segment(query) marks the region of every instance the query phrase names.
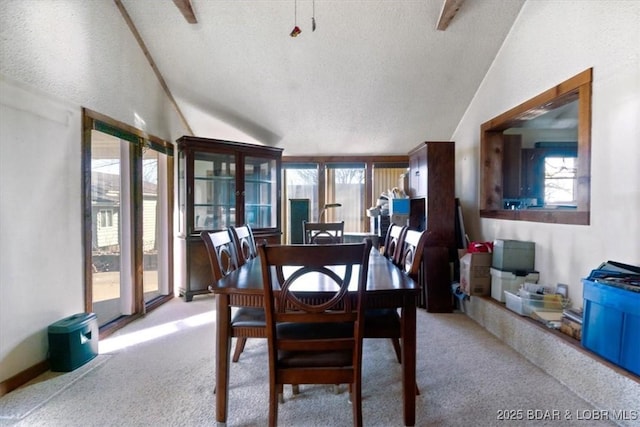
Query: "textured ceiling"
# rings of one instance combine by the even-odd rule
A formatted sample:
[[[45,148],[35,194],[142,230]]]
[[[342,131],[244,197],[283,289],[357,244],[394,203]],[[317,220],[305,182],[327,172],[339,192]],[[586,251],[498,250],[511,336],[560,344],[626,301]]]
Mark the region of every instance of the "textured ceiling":
[[[294,0],[259,0],[251,1],[191,0],[198,24],[189,24],[171,0],[123,0],[124,5],[196,136],[257,142],[285,148],[285,155],[335,155],[404,154],[423,140],[449,140],[515,20],[524,0],[466,0],[446,31],[435,30],[443,0],[315,0],[316,31],[312,31],[313,1],[297,0],[297,24],[303,32],[296,38],[288,36],[294,26]]]

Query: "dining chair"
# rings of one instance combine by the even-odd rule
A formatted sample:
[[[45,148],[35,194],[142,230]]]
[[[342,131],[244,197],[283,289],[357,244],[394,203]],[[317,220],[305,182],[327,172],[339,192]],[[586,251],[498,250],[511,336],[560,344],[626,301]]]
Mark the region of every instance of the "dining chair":
[[[387,230],[384,242],[384,248],[383,255],[392,262],[397,265],[399,261],[403,240],[404,242],[404,235],[408,228],[407,226],[402,226],[394,224],[391,224]]]
[[[239,267],[243,265],[249,260],[257,257],[257,251],[253,234],[251,227],[247,224],[240,226],[233,226],[227,227],[233,241]],[[247,310],[240,314],[245,319],[236,319],[237,323],[251,321],[264,321],[264,314],[255,309]],[[237,362],[245,347],[247,338],[246,336],[238,336],[236,339],[236,344],[232,361]]]
[[[228,230],[232,235],[237,251],[239,266],[243,265],[250,259],[257,257],[257,250],[252,230],[248,224],[241,226],[231,226]]]
[[[343,243],[344,239],[344,221],[326,223],[322,222],[314,223],[303,221],[304,244],[328,244]]]
[[[398,363],[402,363],[400,340],[402,336],[402,313],[398,313],[397,309],[367,309],[365,312],[365,338],[391,338]],[[419,275],[427,239],[427,232],[405,229],[401,236],[396,244],[396,251],[398,261],[396,265],[406,274],[410,276],[414,281],[419,282]],[[416,393],[420,395],[420,391],[416,383]]]
[[[401,269],[415,281],[419,283],[419,277],[422,260],[426,245],[427,237],[427,231],[419,231],[410,229],[405,232],[398,264]]]
[[[201,231],[201,238],[204,241],[213,275],[214,282],[218,280],[240,267],[237,254],[239,245],[235,244],[233,230],[225,230],[212,232],[206,231]],[[243,307],[239,307],[235,312],[231,320],[230,325],[231,330],[229,336],[237,338],[234,354],[232,358],[233,362],[237,362],[243,350],[248,337],[255,338],[266,338],[265,323],[265,316],[263,308]]]
[[[399,260],[399,267],[410,277],[416,282],[420,282],[419,278],[428,235],[426,230],[422,231],[408,229],[405,233]],[[416,383],[416,394],[420,395],[420,391]]]
[[[368,267],[368,260],[372,244],[369,238],[361,243],[318,245],[258,245],[258,251],[262,268],[269,360],[269,426],[277,426],[279,396],[282,392],[283,384],[349,384],[354,426],[362,426],[362,343],[364,328],[363,313]],[[354,278],[357,285],[355,295],[347,289]]]
[[[396,309],[378,308],[365,309],[365,338],[386,338],[390,339],[394,349],[398,363],[401,363],[401,347],[400,343],[401,335],[401,318]],[[404,242],[405,234],[409,227],[392,224],[388,228],[384,243],[383,256],[398,266]]]

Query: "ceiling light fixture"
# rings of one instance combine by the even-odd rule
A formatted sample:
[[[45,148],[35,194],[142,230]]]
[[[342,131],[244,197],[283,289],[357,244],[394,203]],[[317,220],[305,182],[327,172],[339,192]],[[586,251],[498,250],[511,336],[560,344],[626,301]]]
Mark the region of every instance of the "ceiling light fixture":
[[[290,34],[291,37],[296,37],[301,33],[301,29],[297,26],[297,0],[294,0],[294,27]]]
[[[316,28],[315,13],[315,0],[312,1],[312,6],[313,8],[311,21],[312,23],[312,32],[314,32]]]

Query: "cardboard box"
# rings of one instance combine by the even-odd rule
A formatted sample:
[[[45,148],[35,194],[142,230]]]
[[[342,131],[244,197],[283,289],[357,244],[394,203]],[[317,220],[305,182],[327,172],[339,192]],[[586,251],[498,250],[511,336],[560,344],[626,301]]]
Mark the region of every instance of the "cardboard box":
[[[566,334],[577,340],[581,340],[582,325],[570,319],[563,317],[561,321],[560,331]]]
[[[492,253],[485,253],[477,252],[475,253],[466,253],[460,260],[460,283],[462,291],[468,295],[489,295],[491,291],[491,280],[490,269],[492,261]]]
[[[410,173],[400,174],[398,186],[400,190],[406,194],[410,193],[409,192],[409,174]]]

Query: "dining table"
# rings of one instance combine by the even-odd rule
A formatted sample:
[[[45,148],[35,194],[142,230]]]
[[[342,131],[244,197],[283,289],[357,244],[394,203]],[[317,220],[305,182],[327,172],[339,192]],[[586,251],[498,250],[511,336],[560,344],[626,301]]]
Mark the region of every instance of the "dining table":
[[[401,310],[402,326],[401,339],[403,407],[404,425],[415,426],[416,392],[416,313],[421,287],[412,278],[382,255],[377,249],[372,249],[369,258],[366,294],[366,308],[395,308]],[[226,425],[228,405],[231,338],[231,307],[263,307],[264,294],[261,262],[258,256],[250,260],[242,266],[210,286],[210,291],[215,294],[217,327],[216,332],[216,420],[218,425]],[[352,280],[354,293],[357,281]]]

